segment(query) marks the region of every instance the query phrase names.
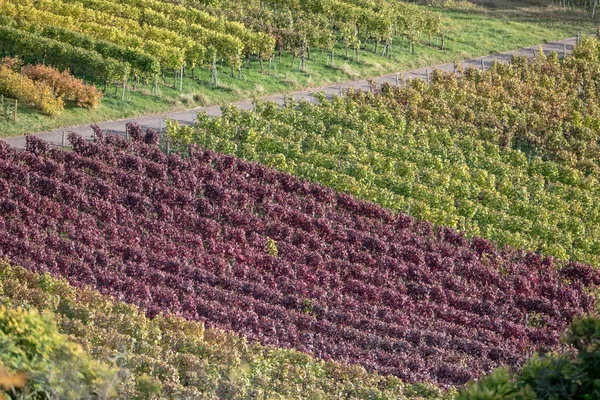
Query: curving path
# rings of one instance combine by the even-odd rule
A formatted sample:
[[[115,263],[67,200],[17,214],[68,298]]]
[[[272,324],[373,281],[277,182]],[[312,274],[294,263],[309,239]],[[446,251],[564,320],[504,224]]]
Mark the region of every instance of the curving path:
[[[172,112],[159,115],[137,117],[139,118],[102,122],[97,125],[106,132],[125,133],[125,123],[130,122],[135,122],[145,129],[152,128],[163,132],[165,118],[178,121],[182,124],[193,125],[197,114],[204,112],[211,116],[221,116],[220,106],[212,106],[210,107],[201,107],[179,112]],[[488,68],[494,60],[505,62],[510,61],[512,54],[517,53],[533,56],[535,52],[539,51],[540,45],[545,53],[556,52],[560,55],[571,52],[576,42],[576,38],[570,38],[559,41],[525,48],[513,51],[461,61],[464,68],[471,66]],[[370,90],[369,82],[365,79],[319,88],[312,88],[307,90],[290,93],[296,100],[303,99],[314,101],[313,93],[324,92],[327,96],[331,96],[351,87],[357,89]],[[75,132],[88,139],[92,138],[92,130],[88,124],[79,126],[57,129],[51,131],[34,134],[50,143],[62,144],[63,132]],[[428,73],[435,69],[439,69],[450,72],[454,70],[454,63],[446,63],[402,73],[405,79],[427,79]],[[14,147],[21,148],[25,147],[25,136],[14,137],[1,139]],[[396,85],[398,74],[390,74],[373,79],[377,84],[388,83]],[[244,100],[234,103],[239,109],[252,109],[252,100]],[[280,105],[283,101],[285,94],[279,94],[262,98],[267,101],[274,101]]]

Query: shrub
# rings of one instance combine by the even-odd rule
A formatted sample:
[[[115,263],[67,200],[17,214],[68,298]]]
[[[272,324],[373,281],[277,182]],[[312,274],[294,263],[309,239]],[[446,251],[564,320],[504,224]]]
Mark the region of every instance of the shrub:
[[[92,359],[83,349],[58,332],[52,313],[39,314],[36,310],[19,308],[10,309],[3,306],[0,309],[0,363],[10,372],[24,373],[27,380],[25,387],[19,390],[25,398],[40,399],[54,398],[69,399],[89,398],[96,395],[100,398],[108,398],[113,396],[111,377],[116,374],[110,368]],[[12,395],[17,391],[10,388]]]
[[[43,82],[50,86],[54,83],[55,95],[67,99],[76,101],[78,107],[85,108],[95,108],[100,104],[103,94],[93,85],[88,85],[83,80],[75,78],[67,69],[61,73],[58,69],[40,64],[36,65],[28,65],[23,68],[23,75],[26,76],[36,82]]]
[[[457,400],[488,400],[511,399],[519,400],[536,399],[600,399],[600,318],[589,316],[574,321],[565,336],[565,342],[578,352],[573,358],[567,354],[551,354],[545,357],[535,356],[526,363],[519,374],[512,374],[505,368],[496,370],[489,376],[477,382],[473,382],[460,393]]]
[[[54,86],[54,95],[64,99],[73,100],[77,102],[78,107],[85,108],[94,108],[99,105],[103,96],[102,92],[93,85],[88,85],[82,80],[75,77],[67,70],[61,72],[56,68],[40,64],[23,66],[23,62],[19,58],[5,57],[0,62],[0,66],[9,68],[16,73],[21,73],[25,76],[36,82],[42,82],[46,84],[51,88]]]
[[[64,102],[61,96],[53,96],[51,87],[47,83],[40,81],[35,81],[25,76],[21,77],[20,74],[5,66],[0,66],[0,94],[10,97],[15,98],[23,103],[31,105],[41,110],[44,114],[52,116],[60,113],[64,107]]]
[[[0,62],[0,66],[3,66],[8,68],[16,72],[18,72],[23,65],[23,61],[20,58],[16,57],[4,57]]]

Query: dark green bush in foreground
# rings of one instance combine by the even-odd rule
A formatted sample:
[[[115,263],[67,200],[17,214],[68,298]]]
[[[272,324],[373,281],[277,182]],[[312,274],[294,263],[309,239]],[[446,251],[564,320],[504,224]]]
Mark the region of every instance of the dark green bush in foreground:
[[[457,400],[482,400],[505,399],[523,400],[530,399],[548,399],[557,400],[562,399],[583,400],[600,399],[600,319],[593,317],[587,317],[574,322],[565,337],[565,341],[576,350],[576,356],[552,354],[542,357],[537,356],[528,361],[519,374],[514,374],[505,369],[499,369],[489,376],[477,382],[472,383],[460,393]]]

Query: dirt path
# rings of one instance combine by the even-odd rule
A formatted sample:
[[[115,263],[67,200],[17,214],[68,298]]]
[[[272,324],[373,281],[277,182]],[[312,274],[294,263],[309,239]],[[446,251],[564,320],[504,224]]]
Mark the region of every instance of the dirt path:
[[[178,121],[183,124],[192,125],[198,113],[206,112],[209,116],[217,116],[221,114],[220,105],[210,107],[202,107],[179,112],[171,112],[160,115],[140,117],[132,119],[102,122],[97,125],[106,132],[125,133],[125,124],[131,121],[137,123],[143,128],[152,128],[163,131],[165,118]],[[370,86],[367,80],[359,80],[335,85],[290,93],[296,100],[302,99],[314,100],[311,93],[324,92],[327,96],[331,96],[351,87],[358,89],[369,90]],[[479,68],[488,68],[494,60],[505,62],[510,61],[511,55],[515,53],[532,56],[535,52],[539,51],[540,45],[537,45],[513,51],[461,61],[463,67],[473,66]],[[87,138],[92,138],[92,130],[89,125],[74,126],[35,134],[39,137],[49,142],[61,144],[64,132],[76,132]],[[427,79],[427,74],[435,69],[439,69],[450,72],[454,70],[454,63],[445,63],[402,73],[405,79]],[[554,52],[562,55],[563,51],[571,52],[576,42],[575,37],[541,45],[545,53]],[[14,137],[1,139],[12,146],[21,148],[25,146],[25,136]],[[395,86],[398,74],[390,74],[373,79],[378,85],[387,82]],[[241,109],[252,109],[251,99],[233,103]],[[281,104],[284,98],[284,93],[263,98],[267,101],[274,101]]]

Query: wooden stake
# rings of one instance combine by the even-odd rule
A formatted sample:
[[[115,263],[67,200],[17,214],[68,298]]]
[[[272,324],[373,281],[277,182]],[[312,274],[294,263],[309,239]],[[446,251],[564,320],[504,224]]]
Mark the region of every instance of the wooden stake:
[[[212,80],[213,86],[215,86],[216,87],[218,83],[217,80],[217,74],[216,59],[216,55],[213,55],[213,61],[211,71],[212,69]]]
[[[483,58],[481,60],[481,70],[483,71],[485,68],[485,62]]]
[[[183,76],[184,70],[184,66],[182,63],[181,67],[180,80],[180,92],[184,91],[183,90]]]
[[[15,123],[17,121],[18,105],[18,100],[15,100],[15,106],[14,108],[13,119]]]

